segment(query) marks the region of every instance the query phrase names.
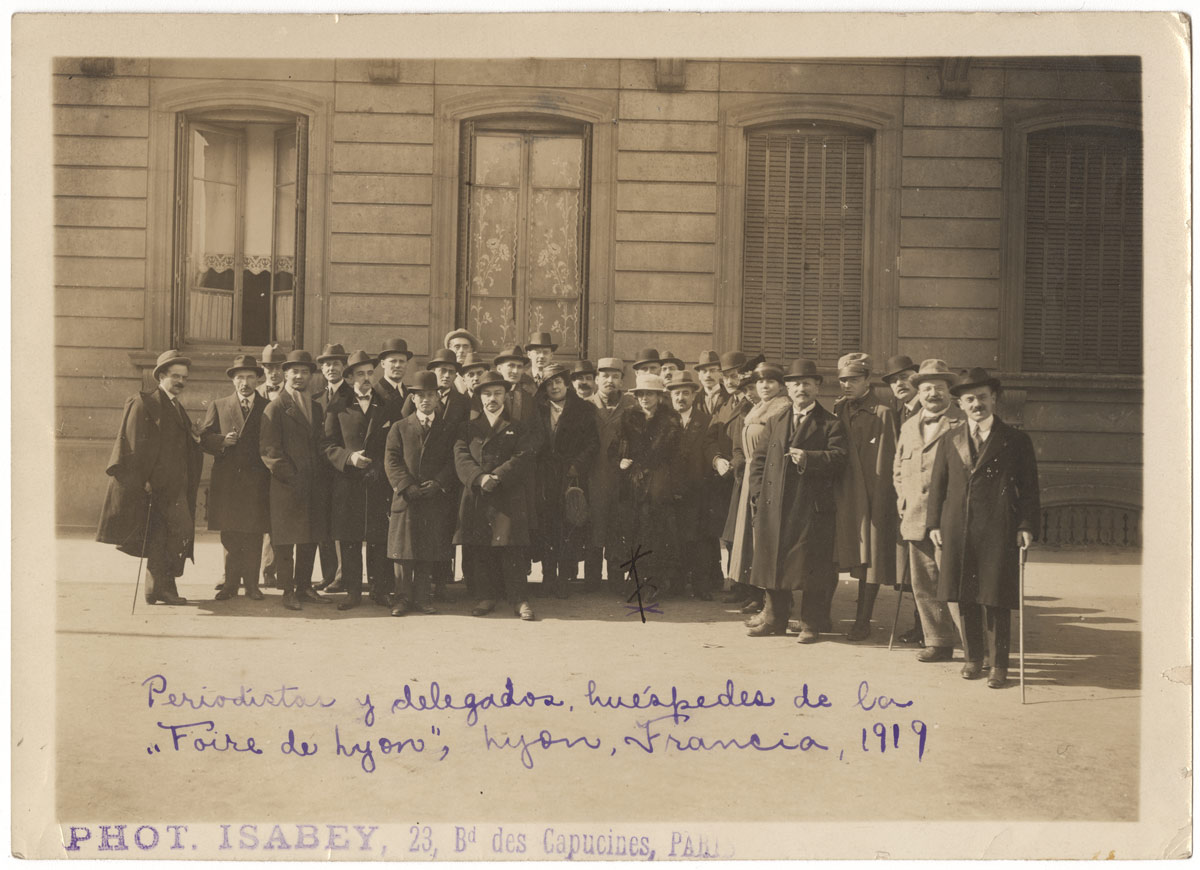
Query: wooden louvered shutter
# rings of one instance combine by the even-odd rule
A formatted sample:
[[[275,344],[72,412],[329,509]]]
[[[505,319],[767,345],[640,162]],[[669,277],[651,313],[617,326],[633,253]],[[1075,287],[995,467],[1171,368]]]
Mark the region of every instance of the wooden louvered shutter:
[[[1139,132],[1079,127],[1033,133],[1029,136],[1025,216],[1025,256],[1022,364],[1025,371],[1141,373],[1142,279],[1142,152]]]
[[[869,141],[862,135],[838,131],[755,131],[748,133],[743,264],[742,348],[749,352],[762,352],[772,361],[785,362],[803,356],[831,366],[842,353],[860,349],[862,334],[866,200],[869,153]]]

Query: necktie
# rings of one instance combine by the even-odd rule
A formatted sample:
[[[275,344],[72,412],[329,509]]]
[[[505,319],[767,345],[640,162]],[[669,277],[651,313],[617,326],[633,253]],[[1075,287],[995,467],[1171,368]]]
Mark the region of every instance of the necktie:
[[[426,418],[421,418],[420,421],[422,428],[424,434],[428,434],[430,427],[430,420],[427,416]]]
[[[983,451],[984,441],[980,430],[977,426],[971,433],[970,441],[972,458],[973,465],[978,463],[980,457]]]
[[[251,406],[251,399],[243,397],[241,402],[244,418],[248,418],[250,414]]]

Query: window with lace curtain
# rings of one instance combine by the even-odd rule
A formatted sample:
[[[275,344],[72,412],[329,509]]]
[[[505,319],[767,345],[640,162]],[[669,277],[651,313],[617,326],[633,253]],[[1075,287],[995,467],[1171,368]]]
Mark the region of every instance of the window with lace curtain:
[[[549,331],[558,345],[558,357],[579,357],[585,355],[590,156],[590,125],[522,116],[469,121],[462,125],[460,165],[457,323],[465,324],[480,340],[485,355],[505,345],[524,342],[532,331]]]
[[[173,335],[177,346],[234,346],[259,347],[274,341],[289,348],[298,329],[303,274],[308,117],[281,112],[237,110],[178,116],[176,126],[175,249]]]

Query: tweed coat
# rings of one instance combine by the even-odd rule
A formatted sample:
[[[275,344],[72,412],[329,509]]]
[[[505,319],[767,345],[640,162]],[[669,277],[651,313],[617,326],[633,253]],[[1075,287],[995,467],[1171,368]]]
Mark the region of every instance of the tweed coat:
[[[940,528],[943,539],[939,576],[938,599],[951,602],[973,603],[1012,609],[1020,607],[1018,531],[1029,531],[1036,541],[1040,517],[1040,497],[1036,458],[1030,437],[994,416],[992,428],[978,462],[972,468],[967,422],[939,440],[930,483],[927,521],[930,528]]]
[[[581,548],[591,539],[588,528],[576,529],[565,522],[564,498],[567,487],[573,482],[588,493],[588,472],[593,466],[599,446],[599,439],[595,407],[569,389],[556,428],[551,428],[549,402],[543,392],[536,404],[540,446],[537,452],[535,479],[539,517],[539,529],[542,539],[561,548],[570,540],[574,547],[565,556],[581,555]]]
[[[795,430],[791,411],[770,418],[750,461],[747,474],[754,505],[754,530],[755,552],[751,570],[750,584],[766,589],[802,590],[827,580],[834,569],[834,527],[836,515],[836,484],[847,462],[849,443],[843,423],[817,402]],[[787,453],[793,446],[805,451],[804,468],[800,471]]]
[[[392,490],[384,469],[384,450],[389,429],[395,424],[385,416],[384,402],[373,390],[365,413],[356,397],[338,394],[326,410],[320,448],[332,470],[330,512],[330,538],[339,541],[364,541],[381,544],[387,540]],[[372,463],[365,469],[355,468],[349,461],[351,454],[363,450]]]
[[[132,395],[125,403],[121,424],[105,472],[110,478],[98,526],[96,540],[103,543],[115,544],[121,552],[140,557],[146,555],[143,551],[149,502],[144,486],[150,484],[154,501],[165,504],[184,494],[193,517],[203,461],[201,449],[163,391],[157,387],[152,390]],[[194,559],[194,537],[187,544],[184,557]]]
[[[938,445],[943,438],[965,423],[965,414],[952,403],[936,424],[927,444],[920,427],[921,414],[913,415],[901,425],[893,468],[893,480],[900,520],[900,532],[902,540],[923,541],[927,535],[929,526],[927,519],[928,493]]]
[[[533,474],[536,457],[536,438],[521,421],[512,420],[506,407],[497,419],[495,427],[490,426],[484,412],[474,412],[456,441],[454,451],[456,473],[463,486],[454,543],[469,546],[530,546],[530,512],[527,483]],[[483,474],[494,474],[501,482],[492,492],[486,492],[479,486]]]
[[[440,412],[435,411],[429,432],[425,433],[416,414],[412,414],[393,424],[387,436],[384,463],[388,483],[392,491],[388,535],[388,557],[395,560],[446,561],[454,557],[453,541],[461,489],[454,458],[454,447],[465,426],[451,426]],[[425,496],[418,495],[417,488],[430,479],[437,484],[437,490]]]
[[[260,453],[271,474],[270,493],[271,535],[273,545],[316,543],[329,539],[328,511],[329,505],[327,462],[320,448],[324,430],[324,421],[320,405],[312,401],[312,420],[308,422],[290,393],[285,388],[264,410],[260,432]]]
[[[896,583],[897,534],[898,517],[893,482],[896,431],[895,412],[890,405],[879,402],[872,391],[857,401],[838,399],[833,411],[843,422],[850,439],[850,451],[847,464],[838,487],[836,547],[838,569],[843,571],[866,566],[865,579],[870,583],[892,585]]]
[[[679,497],[676,503],[676,524],[678,539],[682,542],[694,542],[702,536],[701,519],[704,513],[704,497],[710,476],[716,476],[709,463],[705,463],[704,448],[711,418],[702,408],[698,397],[686,427],[681,423],[679,477],[677,484]]]
[[[627,413],[638,410],[636,401],[630,393],[621,394],[614,409],[606,408],[597,393],[587,399],[596,409],[598,448],[590,473],[588,494],[591,519],[592,545],[596,547],[616,546],[615,517],[621,477],[619,469],[618,438],[622,421]]]
[[[270,527],[269,498],[270,473],[262,460],[259,448],[259,435],[262,416],[269,403],[261,394],[254,392],[249,417],[244,417],[239,395],[231,394],[209,403],[200,437],[202,451],[214,455],[207,508],[209,530],[260,533],[268,532]],[[224,444],[224,437],[233,430],[239,433],[238,442],[228,448]]]

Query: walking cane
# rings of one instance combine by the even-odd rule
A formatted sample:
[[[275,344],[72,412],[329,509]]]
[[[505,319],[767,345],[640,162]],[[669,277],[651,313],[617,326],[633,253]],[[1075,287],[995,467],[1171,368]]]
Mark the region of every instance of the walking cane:
[[[150,522],[150,517],[152,506],[152,494],[147,493],[147,518],[140,555],[133,599],[131,606],[131,616],[134,615],[142,570],[142,565],[145,558],[145,551],[148,538],[148,529]]]
[[[1022,704],[1026,703],[1024,641],[1025,637],[1024,626],[1024,608],[1025,598],[1024,593],[1027,547],[1023,546],[1020,548],[1019,593],[1020,598],[1019,615],[1019,674]]]
[[[888,648],[889,652],[892,650],[896,633],[899,617],[901,611],[904,594],[904,589],[902,585],[899,591],[897,604]]]

